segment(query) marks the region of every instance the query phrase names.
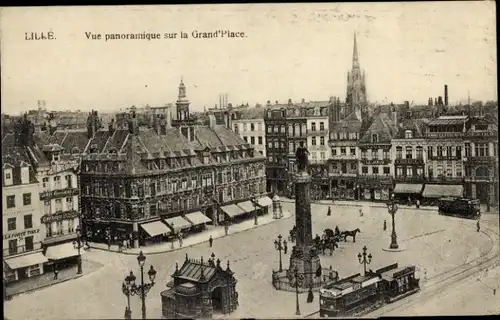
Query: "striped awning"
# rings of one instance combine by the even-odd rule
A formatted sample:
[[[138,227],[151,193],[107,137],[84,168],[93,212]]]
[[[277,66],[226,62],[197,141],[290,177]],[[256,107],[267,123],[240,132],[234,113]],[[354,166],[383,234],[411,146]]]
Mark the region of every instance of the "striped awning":
[[[450,185],[430,184],[426,184],[423,193],[423,197],[431,198],[452,197],[461,197],[463,193],[463,185]]]
[[[193,225],[200,225],[206,223],[211,222],[211,219],[206,216],[201,212],[200,211],[196,211],[185,215],[185,218],[190,221]]]
[[[423,188],[423,184],[396,184],[394,191],[394,193],[403,194],[417,194],[421,193]]]
[[[176,217],[169,218],[164,220],[168,225],[171,228],[175,230],[173,231],[178,231],[191,227],[192,225],[190,222],[180,216],[176,216]]]
[[[232,205],[228,205],[221,207],[222,211],[226,213],[228,216],[233,217],[241,215],[246,213],[245,211],[236,205],[234,204],[230,204]]]
[[[255,207],[251,201],[244,201],[246,202],[241,202],[236,205],[241,208],[241,209],[247,213],[253,212],[255,209]]]
[[[166,234],[167,235],[171,233],[171,230],[161,221],[155,221],[153,222],[152,222],[141,224],[141,227],[148,235],[152,237],[157,236],[162,234]]]

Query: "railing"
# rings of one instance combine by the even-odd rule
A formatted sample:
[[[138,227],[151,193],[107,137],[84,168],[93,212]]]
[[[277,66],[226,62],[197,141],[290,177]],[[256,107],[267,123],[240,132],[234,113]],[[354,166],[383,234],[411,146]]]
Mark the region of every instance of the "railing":
[[[466,136],[469,137],[495,137],[499,134],[498,133],[496,130],[492,130],[490,131],[471,131],[466,133]]]
[[[342,154],[338,155],[333,155],[329,158],[331,159],[336,160],[357,160],[357,155],[347,154]]]
[[[369,180],[376,179],[387,180],[391,180],[392,178],[393,177],[389,174],[382,174],[378,175],[368,174],[361,174],[358,176],[359,180]]]
[[[457,160],[461,160],[461,157],[459,156],[440,156],[430,155],[428,158],[428,160],[437,160],[441,161],[444,160],[448,161]]]
[[[300,273],[301,277],[307,276],[312,277],[312,283],[306,283],[305,278],[303,281],[304,283],[301,287],[300,283],[296,289],[295,283],[295,279],[292,271],[288,270],[283,270],[282,272],[276,271],[272,271],[272,283],[275,289],[279,290],[295,292],[296,290],[299,292],[307,292],[310,288],[315,289],[319,289],[325,284],[334,281],[338,281],[338,273],[334,271],[327,268],[322,268],[322,275],[318,277],[316,276],[316,272],[308,273]]]
[[[437,139],[448,138],[462,138],[466,135],[465,134],[464,132],[426,132],[425,135],[426,138],[433,138]]]
[[[427,181],[425,177],[423,176],[395,176],[394,179],[396,182],[400,182],[417,183],[423,183]]]
[[[384,165],[389,164],[391,160],[386,158],[387,159],[370,159],[364,158],[360,160],[363,164],[372,165]]]
[[[424,164],[424,161],[422,157],[414,159],[400,158],[396,158],[394,161],[395,164],[407,164],[405,165],[412,164]]]
[[[42,247],[42,243],[41,242],[37,242],[33,244],[33,248],[26,249],[26,245],[19,246],[12,248],[3,249],[3,255],[4,257],[16,255],[23,253],[29,252],[41,249]]]
[[[328,130],[322,129],[324,130],[318,130],[312,131],[314,130],[308,130],[307,133],[308,136],[324,136],[328,135]]]
[[[492,162],[496,161],[497,158],[492,156],[474,156],[472,157],[466,157],[465,156],[464,161],[469,162]]]
[[[467,176],[466,175],[465,180],[472,181],[483,181],[481,182],[495,181],[495,177],[491,176]]]
[[[329,174],[329,176],[340,177],[344,176],[347,177],[356,177],[358,173],[356,172],[348,172],[334,171],[330,171]]]
[[[462,183],[464,179],[463,177],[456,177],[440,176],[434,177],[436,176],[432,176],[430,177],[426,177],[427,182],[432,183]]]
[[[311,160],[312,159],[308,160],[309,162],[309,164],[315,165],[319,165],[326,164],[328,160],[326,159],[315,159]]]

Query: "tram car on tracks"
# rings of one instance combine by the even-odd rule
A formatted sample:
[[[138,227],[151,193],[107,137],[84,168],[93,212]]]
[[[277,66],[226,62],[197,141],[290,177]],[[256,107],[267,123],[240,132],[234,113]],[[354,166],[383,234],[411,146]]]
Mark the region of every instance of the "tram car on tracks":
[[[481,214],[480,211],[480,202],[478,199],[458,198],[446,197],[439,199],[438,204],[438,212],[440,215],[444,215],[462,218],[473,219],[479,220]]]
[[[420,289],[419,284],[419,279],[415,279],[415,266],[409,266],[399,267],[397,263],[379,269],[374,272],[370,270],[366,275],[356,274],[338,281],[327,283],[324,287],[320,289],[320,317],[359,317],[375,310],[387,303],[391,303],[410,295],[416,292]]]

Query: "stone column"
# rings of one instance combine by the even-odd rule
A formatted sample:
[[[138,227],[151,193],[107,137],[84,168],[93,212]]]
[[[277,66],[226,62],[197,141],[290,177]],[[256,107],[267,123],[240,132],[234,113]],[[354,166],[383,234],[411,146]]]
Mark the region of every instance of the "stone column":
[[[310,175],[305,172],[300,172],[295,175],[295,209],[296,213],[295,215],[297,231],[296,240],[296,244],[293,248],[290,258],[290,270],[292,273],[296,266],[299,273],[304,275],[304,280],[301,287],[304,288],[308,288],[312,286],[315,273],[320,264],[320,259],[313,247],[312,234],[311,214],[310,193],[310,187],[311,179]]]
[[[476,185],[475,183],[471,183],[471,198],[474,199],[476,198]]]
[[[132,224],[133,230],[133,235],[136,235],[133,242],[133,247],[135,248],[139,248],[139,231],[138,224],[137,222],[133,222],[133,226]]]

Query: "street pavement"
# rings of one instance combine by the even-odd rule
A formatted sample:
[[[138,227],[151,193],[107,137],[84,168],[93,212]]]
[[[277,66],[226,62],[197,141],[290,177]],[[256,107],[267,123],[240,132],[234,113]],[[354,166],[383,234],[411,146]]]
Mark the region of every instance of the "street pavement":
[[[376,269],[395,262],[416,265],[424,287],[426,281],[480,257],[491,249],[493,240],[484,233],[475,230],[476,221],[439,216],[436,211],[410,209],[400,210],[396,215],[396,227],[399,244],[407,250],[398,253],[382,251],[390,244],[391,218],[386,208],[363,206],[363,217],[359,216],[359,207],[352,207],[332,205],[332,216],[326,216],[328,205],[312,204],[313,235],[322,233],[325,228],[334,229],[337,224],[341,230],[361,229],[355,242],[340,243],[340,248],[335,251],[333,256],[321,256],[323,268],[332,265],[342,278],[363,271],[356,256],[365,244],[374,258],[368,268]],[[271,271],[278,268],[278,254],[273,243],[279,233],[286,239],[294,223],[294,218],[288,218],[215,240],[212,248],[203,243],[175,251],[147,256],[145,270],[152,263],[158,272],[155,285],[147,297],[148,318],[161,318],[161,304],[160,295],[175,269],[175,262],[183,263],[186,252],[193,258],[208,257],[213,251],[225,266],[228,259],[238,281],[239,308],[228,317],[233,318],[251,317],[260,318],[295,317],[295,293],[276,291],[271,284]],[[130,270],[139,277],[137,261],[135,256],[97,250],[86,252],[85,258],[105,264],[103,268],[77,279],[35,292],[18,296],[4,304],[4,313],[10,319],[43,319],[122,318],[127,298],[121,293],[121,283]],[[317,311],[319,306],[317,292],[314,301],[309,304],[305,302],[307,294],[300,294],[300,308],[303,316]],[[131,307],[134,317],[140,317],[140,299],[135,295],[131,300]],[[294,213],[294,203],[283,203],[283,209]],[[283,268],[288,266],[289,254],[283,257]],[[387,230],[383,232],[383,220],[387,220]],[[493,222],[498,226],[498,217]]]

